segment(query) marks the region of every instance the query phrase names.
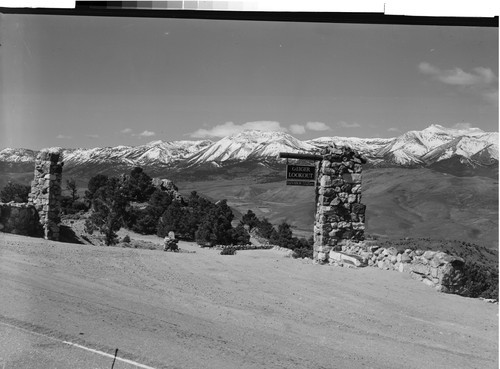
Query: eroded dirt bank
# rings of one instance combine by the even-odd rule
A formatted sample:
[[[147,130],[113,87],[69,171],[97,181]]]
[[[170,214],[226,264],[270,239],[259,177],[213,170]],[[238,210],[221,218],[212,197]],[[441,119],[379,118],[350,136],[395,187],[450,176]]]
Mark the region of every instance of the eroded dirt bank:
[[[498,306],[478,300],[439,293],[403,274],[370,268],[356,270],[313,265],[309,262],[285,258],[282,252],[271,250],[240,251],[234,256],[221,256],[216,250],[201,249],[191,244],[180,242],[180,248],[197,253],[167,253],[159,251],[67,244],[0,233],[0,319],[35,330],[45,330],[54,335],[81,341],[97,349],[119,348],[124,355],[156,367],[201,368],[491,368],[498,368]]]

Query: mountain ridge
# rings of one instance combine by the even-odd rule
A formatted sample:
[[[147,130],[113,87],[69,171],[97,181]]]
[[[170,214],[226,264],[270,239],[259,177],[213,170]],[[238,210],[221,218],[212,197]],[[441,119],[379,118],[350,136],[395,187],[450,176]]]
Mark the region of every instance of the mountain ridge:
[[[331,136],[302,141],[285,132],[273,132],[249,130],[226,136],[217,141],[207,140],[153,141],[143,145],[133,146],[98,147],[88,149],[80,148],[74,149],[50,148],[62,152],[66,169],[93,166],[105,169],[106,165],[118,168],[125,168],[137,166],[151,166],[162,168],[182,169],[210,165],[216,168],[248,160],[267,162],[278,161],[279,152],[319,153],[324,147],[333,144],[339,146],[349,146],[364,154],[368,160],[368,165],[377,166],[426,167],[456,157],[460,159],[453,162],[455,166],[460,163],[474,167],[493,167],[498,164],[498,132],[485,132],[477,128],[455,129],[433,124],[421,131],[409,131],[392,138],[364,138]],[[13,148],[0,149],[0,164],[11,167],[22,163],[33,162],[38,151],[29,149]]]

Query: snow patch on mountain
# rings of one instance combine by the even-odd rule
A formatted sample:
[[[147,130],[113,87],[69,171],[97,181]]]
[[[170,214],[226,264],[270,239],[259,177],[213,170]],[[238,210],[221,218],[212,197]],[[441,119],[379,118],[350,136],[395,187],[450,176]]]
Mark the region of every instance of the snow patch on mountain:
[[[317,150],[316,146],[303,142],[288,134],[283,132],[267,132],[255,130],[251,130],[238,133],[225,137],[189,158],[188,161],[191,165],[196,164],[201,164],[207,162],[216,162],[218,163],[230,160],[244,160],[253,158],[272,157],[277,157],[280,152],[309,152]]]
[[[483,164],[498,161],[499,155],[499,132],[485,132],[477,128],[454,129],[434,124],[421,131],[409,131],[397,137],[389,138],[322,137],[306,141],[302,141],[284,132],[269,132],[254,130],[245,131],[225,137],[216,142],[208,140],[196,141],[153,141],[144,145],[107,147],[102,148],[54,149],[62,150],[63,160],[67,166],[90,165],[145,166],[149,165],[186,166],[209,164],[213,166],[220,166],[227,162],[250,160],[255,160],[263,162],[272,161],[277,158],[280,152],[317,153],[327,145],[348,146],[364,154],[372,165],[384,165],[413,166],[428,165],[457,156],[467,159],[478,157]],[[0,151],[0,162],[25,163],[34,161],[37,151],[25,149],[6,148]]]

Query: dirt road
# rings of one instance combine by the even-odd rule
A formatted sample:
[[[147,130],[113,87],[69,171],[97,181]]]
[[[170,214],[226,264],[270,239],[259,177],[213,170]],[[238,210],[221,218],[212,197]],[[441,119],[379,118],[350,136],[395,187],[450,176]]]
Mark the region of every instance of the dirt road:
[[[17,335],[11,332],[16,328],[45,335],[51,338],[75,342],[95,350],[112,353],[117,347],[123,358],[157,368],[404,368],[498,368],[498,306],[478,300],[439,293],[404,274],[367,268],[357,270],[313,265],[307,261],[285,258],[283,252],[272,250],[239,251],[236,255],[221,255],[216,251],[181,242],[179,248],[197,253],[167,253],[159,251],[67,244],[0,233],[0,324],[1,342]],[[17,345],[0,346],[0,355],[7,369],[14,368],[25,357],[36,354],[31,343],[18,339]],[[115,368],[131,367],[116,363]]]

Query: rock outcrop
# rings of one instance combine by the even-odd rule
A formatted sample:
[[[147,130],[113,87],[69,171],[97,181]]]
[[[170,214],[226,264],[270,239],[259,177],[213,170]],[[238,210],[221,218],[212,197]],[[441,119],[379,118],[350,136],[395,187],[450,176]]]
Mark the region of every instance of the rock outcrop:
[[[184,204],[184,200],[182,196],[178,191],[178,189],[172,181],[168,179],[154,178],[152,180],[152,184],[157,188],[170,194],[170,195],[174,201],[177,201]]]

